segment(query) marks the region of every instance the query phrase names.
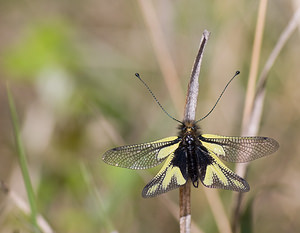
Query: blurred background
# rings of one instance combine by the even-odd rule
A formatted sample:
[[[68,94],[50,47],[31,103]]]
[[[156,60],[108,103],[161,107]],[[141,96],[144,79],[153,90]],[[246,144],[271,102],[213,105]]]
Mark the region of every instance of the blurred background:
[[[6,89],[7,83],[14,97],[20,123],[20,130],[28,161],[28,167],[36,198],[37,208],[50,232],[178,232],[178,190],[150,199],[143,199],[140,192],[160,168],[155,168],[145,171],[136,171],[109,166],[102,161],[101,156],[107,150],[119,145],[146,142],[177,134],[177,123],[168,118],[159,108],[147,91],[135,77],[134,73],[139,72],[168,112],[178,119],[182,118],[186,91],[190,73],[203,30],[208,29],[212,34],[205,50],[200,77],[200,86],[197,118],[204,116],[211,108],[227,82],[238,69],[242,74],[232,83],[216,109],[201,125],[203,132],[232,136],[241,134],[241,124],[250,65],[259,1],[233,0],[223,1],[141,1],[102,0],[72,1],[0,1],[0,179],[3,183],[0,194],[0,232],[33,232],[29,217],[29,206],[18,159]],[[299,195],[300,165],[300,109],[299,105],[300,65],[300,24],[284,46],[269,74],[267,92],[259,135],[274,137],[280,144],[280,150],[275,154],[251,163],[247,178],[252,190],[244,196],[242,232],[300,232],[300,199]],[[299,0],[273,0],[268,3],[258,72],[262,70],[280,35],[298,8]],[[198,232],[224,232],[219,229],[202,185],[197,189],[192,188],[192,217]],[[232,214],[233,192],[217,190],[229,222]],[[235,164],[228,164],[233,170]]]

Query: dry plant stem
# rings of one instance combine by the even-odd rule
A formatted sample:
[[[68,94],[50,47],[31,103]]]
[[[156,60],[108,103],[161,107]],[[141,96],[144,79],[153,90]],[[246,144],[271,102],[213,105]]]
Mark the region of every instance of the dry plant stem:
[[[201,66],[204,49],[210,34],[207,30],[204,30],[202,38],[200,42],[198,53],[194,62],[194,63],[191,74],[190,81],[188,87],[188,92],[186,98],[186,103],[184,112],[184,116],[183,120],[195,120],[196,111],[198,94],[199,84],[198,79],[200,72],[200,66]]]
[[[280,52],[285,44],[287,43],[287,41],[295,30],[300,22],[300,7],[299,7],[286,27],[281,34],[278,40],[267,61],[259,77],[257,91],[254,105],[252,114],[249,125],[249,132],[256,134],[257,134],[258,130],[259,123],[261,118],[264,100],[268,75],[268,74]]]
[[[257,21],[254,42],[253,46],[251,63],[249,76],[246,95],[245,105],[242,123],[242,135],[245,136],[250,134],[249,129],[250,118],[251,118],[255,96],[255,92],[256,80],[258,71],[258,67],[261,50],[261,46],[263,37],[264,26],[268,0],[261,0],[259,5]],[[238,193],[234,195],[234,199],[232,219],[232,230],[234,233],[238,232],[238,228],[240,224],[241,206],[243,193]],[[247,162],[242,164],[237,164],[236,169],[236,173],[242,177],[245,177],[247,168]],[[251,134],[253,136],[255,135]]]
[[[179,80],[174,63],[171,56],[168,50],[166,41],[164,37],[163,31],[157,17],[155,10],[151,1],[142,0],[138,0],[139,5],[149,31],[156,56],[163,74],[166,84],[171,96],[172,101],[176,107],[176,111],[180,113],[182,104],[182,98],[183,94],[180,88]],[[194,74],[197,78],[199,74],[200,69],[197,71],[196,66],[193,70],[198,73],[198,74]],[[216,223],[221,222],[216,217]],[[196,58],[199,60],[201,58],[200,56]],[[198,91],[198,87],[193,89]],[[226,215],[222,217],[226,219]],[[216,194],[216,198],[220,199],[219,198]],[[193,104],[197,103],[195,100]],[[212,209],[216,207],[211,206]],[[195,65],[198,63],[195,61]],[[187,199],[186,202],[190,202]],[[184,193],[188,191],[182,192]]]
[[[252,109],[253,111],[253,105],[255,97],[255,90],[256,80],[260,55],[264,26],[268,0],[261,0],[259,5],[257,21],[254,41],[252,53],[251,63],[249,76],[246,95],[245,105],[242,124],[242,136],[249,135],[248,128],[250,120]],[[242,197],[242,193],[234,194],[234,199],[232,219],[232,230],[234,233],[238,231],[240,220],[240,216]],[[246,163],[242,164],[237,164],[236,169],[236,173],[241,176],[244,177],[246,173],[247,165]]]
[[[265,18],[266,14],[268,0],[261,0],[260,2],[257,21],[254,41],[252,53],[251,63],[248,82],[246,96],[244,112],[243,117],[242,130],[242,134],[246,136],[246,130],[250,116],[255,96],[255,88],[259,62],[261,47],[262,41],[265,22]]]
[[[246,133],[250,135],[257,135],[259,129],[259,125],[261,118],[266,89],[265,90],[268,74],[275,61],[283,47],[294,31],[295,31],[300,20],[300,8],[298,8],[284,30],[281,34],[277,42],[266,63],[259,77],[257,91],[255,97],[254,102],[249,121]],[[240,218],[240,209],[242,198],[242,194],[238,194],[234,211],[233,216],[233,226],[234,232],[236,232],[238,223],[238,219]],[[239,174],[245,175],[247,168],[247,163],[239,172]]]
[[[141,9],[142,14],[144,18],[150,34],[150,36],[160,68],[162,71],[164,79],[171,96],[171,98],[176,108],[177,112],[181,113],[182,102],[182,98],[183,94],[180,88],[180,84],[179,80],[174,63],[167,48],[167,44],[160,24],[155,10],[151,1],[143,0],[138,0],[139,5]],[[196,70],[198,69],[194,69],[195,72],[200,72]],[[198,77],[197,73],[195,77]],[[211,208],[215,208],[212,205]],[[218,222],[218,219],[215,220]],[[189,202],[188,200],[185,201]]]
[[[267,76],[275,61],[283,47],[292,34],[296,29],[299,24],[300,26],[300,7],[299,7],[293,16],[284,30],[281,34],[278,40],[265,65],[259,77],[259,80],[258,91],[265,86],[267,78]]]
[[[201,39],[199,49],[192,70],[186,98],[186,102],[183,121],[191,120],[195,120],[197,102],[199,85],[198,79],[203,55],[204,49],[209,37],[210,33],[206,30],[205,30]],[[180,233],[189,233],[191,228],[191,206],[190,197],[191,185],[189,180],[184,186],[180,187],[179,193],[180,217]]]
[[[152,1],[146,0],[138,0],[143,16],[147,26],[150,33],[150,36],[156,56],[162,73],[173,103],[176,108],[177,112],[182,112],[183,100],[182,98],[184,95],[180,86],[179,78],[173,61],[163,34],[163,31],[158,19],[157,15],[154,9]]]
[[[232,232],[229,219],[227,217],[223,217],[227,215],[226,214],[224,207],[219,197],[218,196],[218,191],[215,189],[211,189],[205,188],[204,190],[208,201],[212,211],[215,219],[216,219],[216,222],[219,232],[226,233],[232,233]]]
[[[170,200],[171,199],[167,197],[169,196],[163,195],[162,196],[159,200],[161,201],[162,205],[164,205],[168,208],[170,212],[176,220],[177,218],[178,220],[178,215],[179,209],[177,204]],[[196,233],[204,233],[193,221],[192,219],[191,221],[191,232]]]
[[[184,186],[180,187],[179,193],[179,197],[180,215],[180,233],[190,233],[191,231],[191,184],[189,180],[188,180],[186,184]]]

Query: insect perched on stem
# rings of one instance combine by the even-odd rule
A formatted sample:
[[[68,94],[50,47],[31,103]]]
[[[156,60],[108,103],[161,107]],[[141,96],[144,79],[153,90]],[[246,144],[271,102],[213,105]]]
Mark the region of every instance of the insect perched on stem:
[[[198,187],[200,180],[204,186],[211,188],[218,188],[242,192],[246,192],[250,190],[249,183],[229,169],[220,159],[230,162],[248,162],[270,154],[274,152],[278,149],[279,145],[277,141],[271,138],[265,137],[231,137],[208,134],[202,134],[200,129],[197,125],[198,122],[204,119],[213,111],[229,84],[239,73],[238,70],[233,77],[227,84],[212,109],[204,117],[197,121],[180,121],[173,117],[164,109],[146,83],[136,74],[137,78],[143,83],[162,110],[171,118],[180,123],[178,136],[167,137],[156,141],[146,143],[117,147],[107,151],[103,156],[103,160],[110,165],[132,169],[147,169],[156,166],[165,160],[165,163],[157,174],[143,189],[142,194],[143,198],[153,197],[184,185],[190,179],[194,187]]]

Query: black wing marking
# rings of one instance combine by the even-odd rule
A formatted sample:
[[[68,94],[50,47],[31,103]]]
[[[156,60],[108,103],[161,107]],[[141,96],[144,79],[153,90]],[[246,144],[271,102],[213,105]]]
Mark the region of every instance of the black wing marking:
[[[153,142],[131,145],[123,146],[114,148],[106,152],[102,157],[105,162],[111,165],[116,166],[133,169],[145,169],[153,167],[157,165],[163,161],[166,157],[176,150],[179,144],[180,138],[176,136],[172,137],[169,137],[159,140]]]
[[[265,137],[230,137],[215,135],[208,134],[204,134],[198,137],[203,146],[210,150],[220,158],[226,161],[233,162],[248,162],[265,156],[273,153],[280,147],[277,141],[271,138]]]
[[[185,184],[188,178],[187,167],[186,157],[183,150],[179,147],[178,149],[169,156],[159,172],[157,174],[144,188],[141,195],[145,198],[153,197],[179,187]]]
[[[203,150],[198,147],[196,150],[196,154],[200,159],[200,163],[199,176],[201,181],[204,186],[211,188],[217,188],[236,191],[241,192],[246,192],[250,190],[249,184],[242,178],[229,169],[215,154],[214,152],[209,149]]]

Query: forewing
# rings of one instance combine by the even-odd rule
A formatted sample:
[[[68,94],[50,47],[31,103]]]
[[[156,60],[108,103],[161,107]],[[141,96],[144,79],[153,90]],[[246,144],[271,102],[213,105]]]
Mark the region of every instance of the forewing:
[[[185,184],[188,178],[186,158],[185,156],[182,156],[183,150],[179,148],[169,156],[159,172],[157,174],[144,188],[141,195],[145,198],[153,197],[179,187]]]
[[[205,164],[201,164],[199,174],[200,172],[200,179],[203,185],[210,188],[217,188],[236,191],[241,192],[246,192],[250,190],[249,184],[242,178],[236,174],[223,164],[221,160],[215,155],[213,151],[207,149],[203,156],[208,156],[207,163]]]
[[[204,147],[210,150],[220,158],[226,161],[233,162],[248,162],[265,156],[273,153],[280,147],[277,141],[271,138],[265,137],[230,137],[208,134],[202,134],[199,138]]]
[[[175,151],[179,144],[180,139],[175,136],[173,137],[169,137],[159,140],[152,142],[140,144],[130,145],[118,147],[112,149],[106,152],[102,157],[105,162],[111,165],[121,167],[133,169],[145,169],[153,167],[157,165],[163,161],[167,156],[171,154]]]

